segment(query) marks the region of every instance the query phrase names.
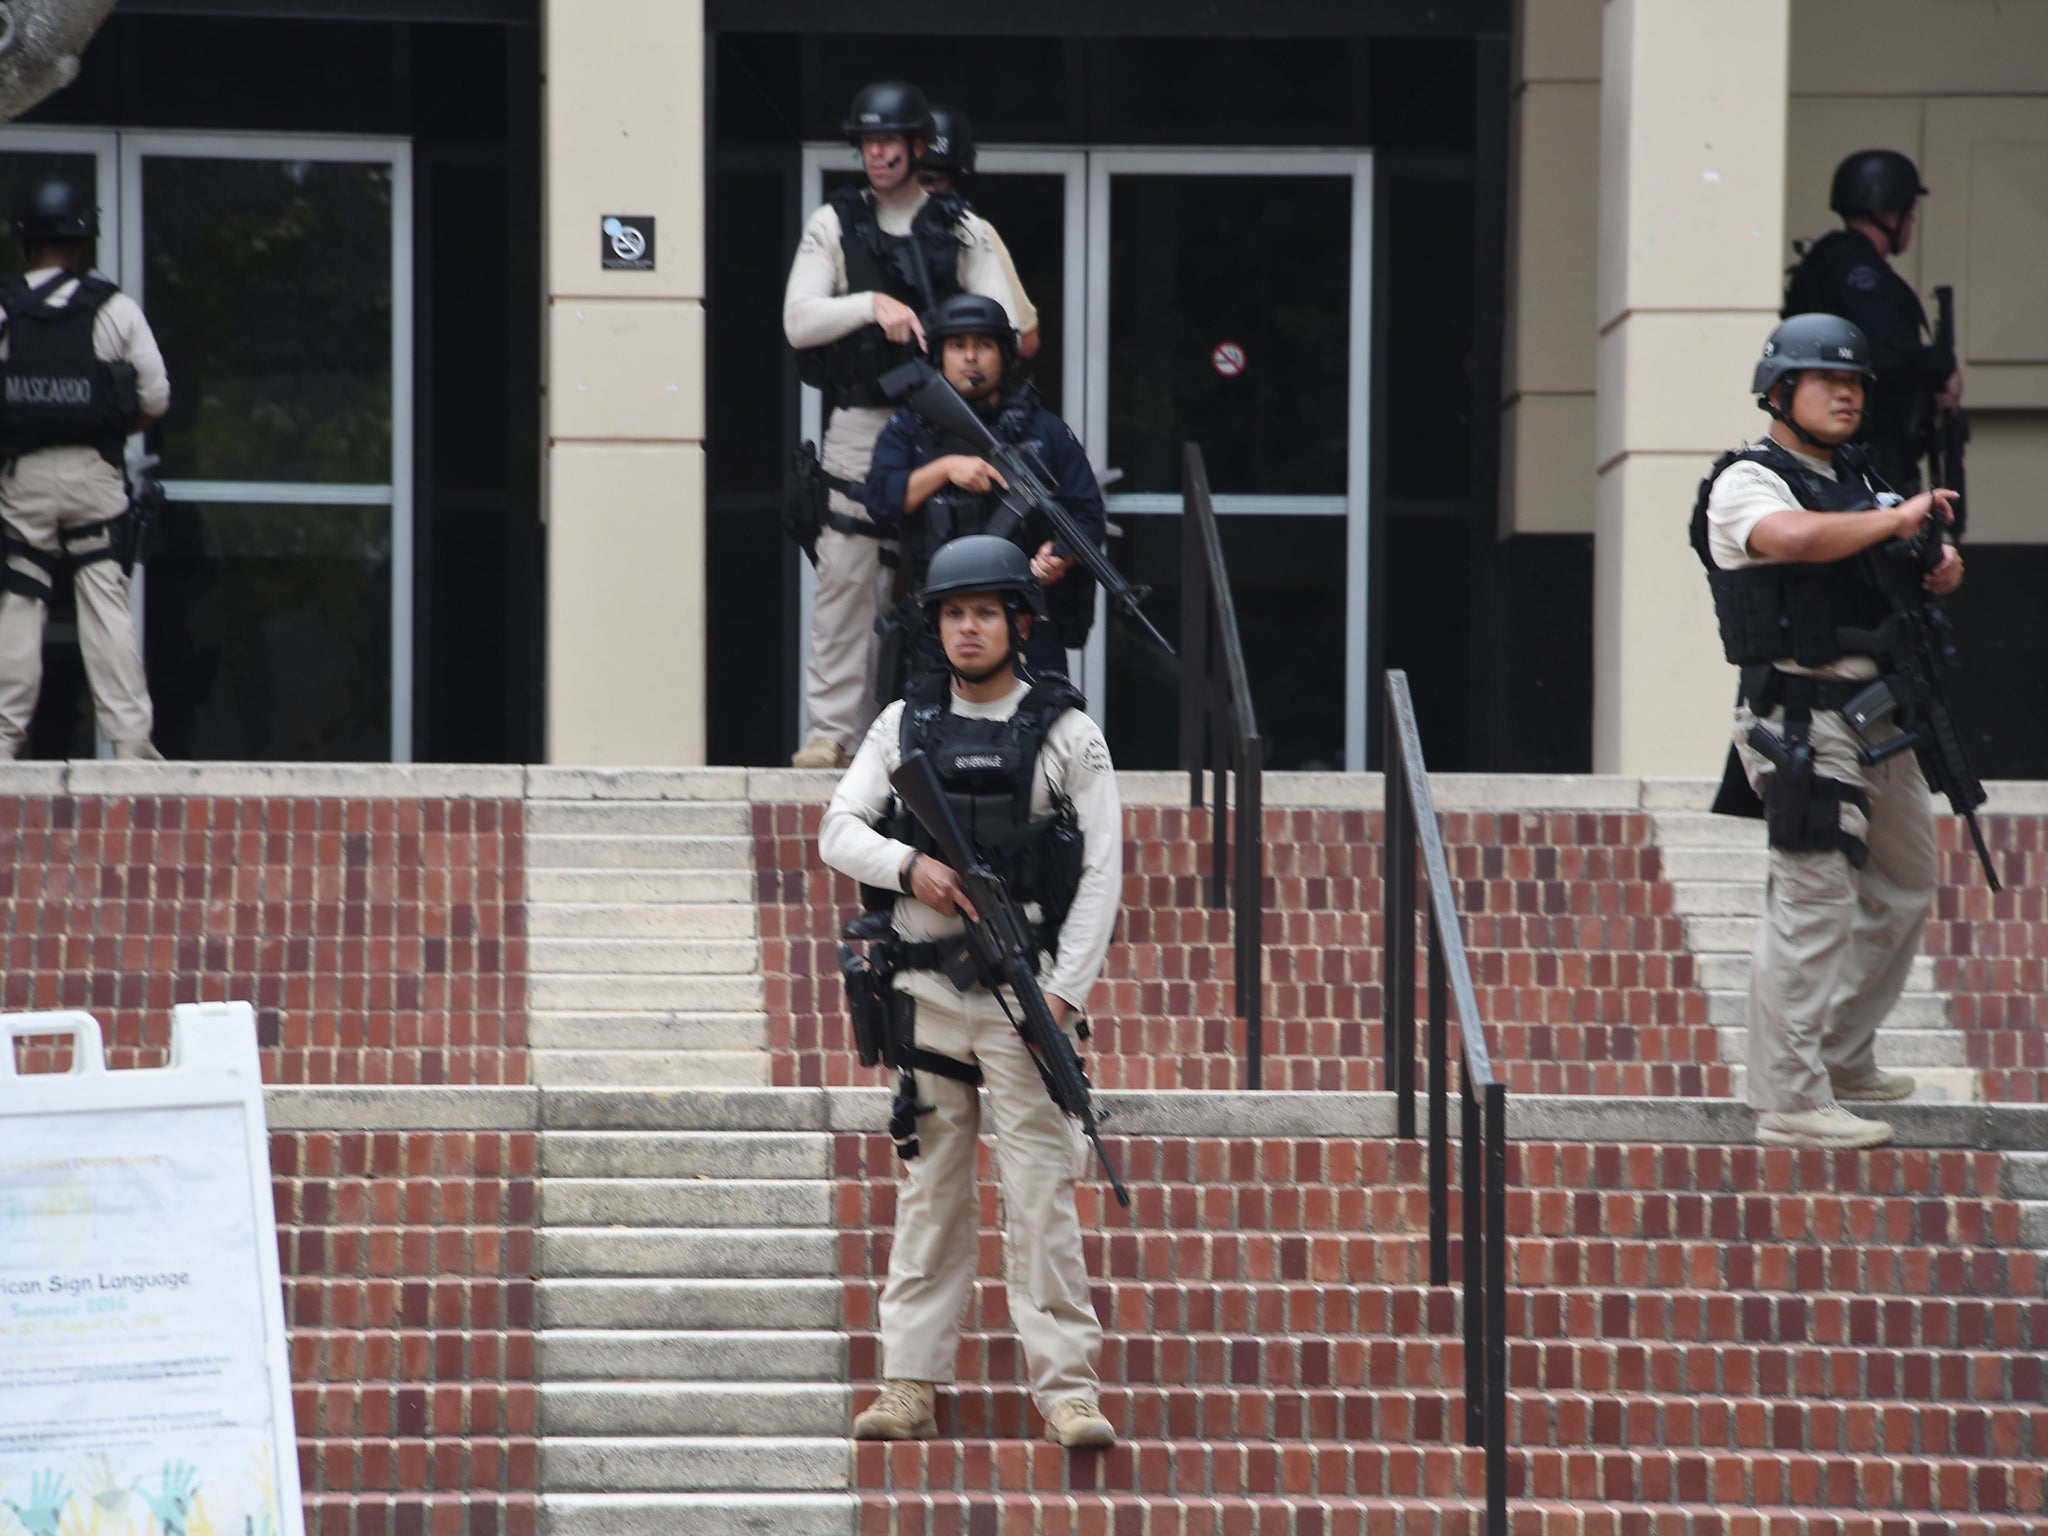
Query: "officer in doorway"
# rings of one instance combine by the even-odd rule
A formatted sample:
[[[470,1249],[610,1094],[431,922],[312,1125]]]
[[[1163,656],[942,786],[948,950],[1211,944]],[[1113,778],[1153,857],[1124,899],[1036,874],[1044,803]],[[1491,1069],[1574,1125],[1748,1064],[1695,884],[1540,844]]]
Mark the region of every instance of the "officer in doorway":
[[[99,214],[87,191],[71,181],[50,178],[29,188],[13,213],[11,230],[25,252],[27,270],[0,282],[0,520],[4,520],[6,567],[0,606],[0,756],[16,757],[23,747],[40,690],[43,636],[54,577],[67,566],[73,573],[82,654],[95,703],[99,732],[118,758],[160,760],[151,738],[154,717],[127,597],[139,533],[123,469],[125,438],[164,417],[170,401],[169,383],[159,347],[138,305],[90,267]]]
[[[821,388],[830,415],[821,450],[829,490],[827,516],[815,544],[816,579],[805,692],[809,735],[791,759],[796,767],[842,767],[874,714],[875,618],[888,600],[890,580],[875,527],[861,499],[874,443],[890,414],[877,383],[882,373],[923,352],[922,316],[958,292],[976,292],[1013,305],[1008,279],[982,224],[953,193],[927,193],[915,172],[930,132],[928,104],[916,86],[890,80],[869,85],[857,93],[845,124],[847,137],[860,153],[867,184],[834,193],[805,226],[785,292],[784,325],[804,382]]]
[[[1868,446],[1872,469],[1885,488],[1907,497],[1921,489],[1920,469],[1937,416],[1957,409],[1963,387],[1954,350],[1928,341],[1926,314],[1912,286],[1891,266],[1889,258],[1907,251],[1914,231],[1916,199],[1926,193],[1911,158],[1892,150],[1865,150],[1845,158],[1834,172],[1829,207],[1843,218],[1845,228],[1828,233],[1805,249],[1789,280],[1783,316],[1819,313],[1843,317],[1861,329],[1869,344],[1874,377],[1866,393],[1864,425],[1858,441]]]
[[[1741,767],[1769,822],[1769,879],[1751,972],[1748,1011],[1748,1093],[1763,1144],[1853,1149],[1889,1142],[1893,1128],[1845,1109],[1845,1103],[1893,1101],[1913,1093],[1913,1078],[1881,1069],[1873,1052],[1876,1032],[1902,991],[1937,885],[1934,831],[1928,786],[1912,751],[1868,763],[1864,751],[1898,734],[1895,725],[1872,721],[1857,730],[1858,700],[1883,674],[1873,651],[1890,610],[1871,567],[1888,541],[1913,538],[1931,517],[1948,521],[1951,492],[1939,489],[1901,501],[1873,485],[1851,440],[1861,424],[1865,392],[1875,374],[1870,348],[1859,328],[1835,315],[1807,314],[1780,323],[1766,344],[1751,387],[1773,422],[1766,437],[1721,457],[1701,484],[1690,539],[1707,572],[1726,658],[1741,670],[1734,736]],[[1961,556],[1951,543],[1923,582],[1936,595],[1953,592],[1963,577]],[[1731,779],[1715,809],[1755,814],[1738,806],[1739,780]]]
[[[932,130],[927,149],[919,160],[918,177],[929,192],[964,191],[965,181],[975,173],[976,151],[971,122],[958,108],[934,103],[930,109]],[[1009,250],[996,227],[985,218],[981,221],[1008,279],[1016,302],[1017,354],[1027,360],[1035,358],[1040,348],[1039,315],[1020,279]]]
[[[943,303],[924,321],[927,344],[947,380],[1001,441],[1030,446],[1044,466],[1045,478],[1078,528],[1100,546],[1106,529],[1103,497],[1086,454],[1067,425],[1039,404],[1034,389],[1018,375],[1017,338],[1001,305],[979,295],[959,295]],[[1000,492],[1007,484],[997,469],[906,407],[893,415],[875,446],[864,496],[877,524],[896,535],[910,592],[919,592],[932,554],[955,538],[986,531],[1001,509]],[[1095,582],[1069,555],[1059,555],[1039,519],[1019,523],[1011,536],[1029,556],[1032,573],[1047,590],[1048,615],[1032,626],[1023,659],[1034,676],[1042,678],[1067,671],[1066,651],[1084,644],[1093,619]],[[944,657],[914,602],[906,602],[886,618],[877,686],[893,698],[908,674],[944,668]]]
[[[1005,540],[983,536],[956,540],[933,555],[921,600],[949,667],[879,715],[827,809],[819,846],[825,863],[859,880],[871,908],[889,913],[895,986],[882,1008],[914,1071],[913,1118],[881,1319],[885,1387],[854,1421],[856,1438],[901,1439],[935,1435],[935,1385],[953,1380],[959,1329],[978,1266],[976,1155],[984,1086],[998,1139],[1008,1299],[1048,1438],[1064,1446],[1107,1446],[1116,1434],[1099,1407],[1100,1326],[1092,1307],[1073,1189],[1087,1152],[1079,1129],[1050,1099],[1029,1050],[996,997],[978,985],[958,986],[938,968],[969,911],[958,880],[914,818],[895,804],[889,777],[910,753],[926,752],[976,849],[1003,875],[1042,938],[1039,978],[1056,1022],[1085,1040],[1085,1007],[1104,960],[1119,908],[1122,814],[1107,744],[1064,678],[1031,683],[1018,674],[1018,656],[1044,611],[1040,584],[1023,552]]]

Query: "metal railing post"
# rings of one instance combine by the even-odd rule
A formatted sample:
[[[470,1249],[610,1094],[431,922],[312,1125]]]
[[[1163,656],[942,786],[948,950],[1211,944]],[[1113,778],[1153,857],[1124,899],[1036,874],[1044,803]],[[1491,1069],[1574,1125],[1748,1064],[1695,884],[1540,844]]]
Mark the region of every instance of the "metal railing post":
[[[1198,448],[1191,444],[1184,447],[1179,668],[1181,765],[1190,775],[1190,806],[1202,804],[1203,741],[1202,710],[1210,703],[1207,640],[1208,603],[1207,542],[1199,536],[1198,515],[1191,515],[1198,486],[1206,490]]]
[[[1263,740],[1253,733],[1242,743],[1245,756],[1237,778],[1236,837],[1234,872],[1236,887],[1235,933],[1238,1011],[1245,1021],[1247,1032],[1247,1086],[1254,1091],[1262,1087],[1263,916],[1262,795]]]
[[[1505,1086],[1494,1082],[1486,1087],[1485,1121],[1486,1157],[1486,1432],[1485,1455],[1489,1536],[1506,1536],[1506,1473],[1505,1348],[1507,1272]]]
[[[1480,1106],[1468,1064],[1464,1070],[1461,1095],[1462,1135],[1460,1181],[1462,1194],[1463,1258],[1463,1320],[1465,1367],[1465,1440],[1468,1445],[1481,1445],[1485,1426],[1485,1299],[1481,1177],[1483,1165]]]
[[[1448,1233],[1448,1054],[1446,1020],[1446,975],[1438,923],[1433,909],[1428,924],[1427,984],[1428,1010],[1427,1058],[1429,1063],[1428,1104],[1428,1144],[1430,1203],[1430,1284],[1449,1284]]]

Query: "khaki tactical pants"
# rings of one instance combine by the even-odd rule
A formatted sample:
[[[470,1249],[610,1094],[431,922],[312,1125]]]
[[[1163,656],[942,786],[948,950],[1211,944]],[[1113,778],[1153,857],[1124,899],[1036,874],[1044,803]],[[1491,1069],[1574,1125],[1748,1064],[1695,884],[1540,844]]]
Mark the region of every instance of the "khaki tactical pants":
[[[121,474],[92,448],[60,447],[23,455],[0,480],[0,517],[11,535],[51,558],[85,555],[106,546],[105,533],[64,545],[59,532],[121,516],[128,501]],[[152,706],[128,603],[129,582],[116,561],[105,559],[78,566],[74,575],[80,642],[102,739],[111,743],[147,742],[153,730]],[[43,640],[48,611],[47,603],[10,591],[0,595],[0,757],[15,758],[22,749],[41,689]],[[8,561],[15,570],[46,581],[49,573],[17,554]]]
[[[1903,990],[1936,889],[1937,871],[1930,794],[1911,751],[1869,768],[1857,759],[1860,740],[1836,711],[1816,711],[1809,726],[1816,774],[1856,786],[1869,797],[1870,815],[1844,804],[1840,826],[1867,842],[1870,858],[1859,871],[1841,851],[1770,851],[1766,907],[1754,948],[1748,1008],[1748,1101],[1759,1112],[1815,1109],[1834,1101],[1828,1074],[1855,1081],[1876,1072],[1875,1033]],[[1738,704],[1734,736],[1747,776],[1760,795],[1773,768],[1745,739],[1755,715]],[[1763,718],[1767,727],[1782,735],[1782,709]]]
[[[1073,1188],[1088,1155],[1079,1127],[1051,1102],[1023,1041],[986,990],[960,995],[941,977],[919,973],[904,986],[917,1000],[916,1042],[927,1050],[980,1063],[996,1132],[1008,1304],[1041,1413],[1069,1397],[1097,1398],[1101,1329],[1092,1307]],[[976,1275],[979,1237],[976,1156],[982,1099],[974,1087],[921,1071],[915,1075],[920,1103],[935,1106],[918,1119],[921,1154],[903,1165],[891,1262],[880,1310],[885,1378],[952,1383],[960,1328]]]
[[[823,528],[818,539],[806,685],[807,734],[832,739],[850,754],[857,748],[879,708],[874,698],[878,643],[874,623],[889,599],[893,572],[880,564],[881,540]],[[865,483],[876,441],[891,414],[887,409],[848,409],[833,412],[820,454],[827,473],[857,483]],[[828,496],[831,509],[866,522],[872,521],[865,505],[835,491]]]

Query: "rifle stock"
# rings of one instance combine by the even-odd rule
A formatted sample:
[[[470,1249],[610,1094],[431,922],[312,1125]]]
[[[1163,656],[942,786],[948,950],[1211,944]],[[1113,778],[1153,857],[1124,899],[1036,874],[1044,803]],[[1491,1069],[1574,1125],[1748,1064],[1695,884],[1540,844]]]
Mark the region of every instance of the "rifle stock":
[[[891,777],[892,788],[937,844],[979,917],[965,919],[969,946],[982,981],[1009,1014],[999,987],[1007,987],[1018,1005],[1010,1020],[1024,1039],[1051,1099],[1064,1113],[1078,1120],[1119,1203],[1128,1208],[1129,1197],[1101,1139],[1088,1081],[1072,1044],[1053,1016],[1035,975],[1029,923],[1001,879],[976,855],[945,796],[930,759],[920,752],[909,755]]]
[[[972,445],[1008,482],[1008,491],[997,492],[1014,527],[1021,525],[1032,511],[1041,514],[1051,527],[1057,547],[1073,556],[1100,584],[1112,605],[1142,628],[1169,657],[1177,653],[1141,608],[1150,588],[1132,585],[1074,522],[1044,479],[1030,450],[1002,442],[939,372],[922,360],[914,360],[883,375],[879,383],[887,399],[903,401],[915,413],[939,429]]]

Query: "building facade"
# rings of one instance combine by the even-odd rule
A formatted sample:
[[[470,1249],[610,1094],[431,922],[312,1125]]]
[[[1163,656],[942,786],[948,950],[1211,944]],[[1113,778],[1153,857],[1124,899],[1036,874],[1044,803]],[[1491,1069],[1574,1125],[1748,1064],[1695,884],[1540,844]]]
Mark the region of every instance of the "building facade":
[[[1037,383],[1080,434],[1107,485],[1116,557],[1170,634],[1177,601],[1180,445],[1200,442],[1216,493],[1270,761],[1289,768],[1376,764],[1379,671],[1409,670],[1434,761],[1448,767],[1707,773],[1718,764],[1728,678],[1684,525],[1704,465],[1763,425],[1744,389],[1798,238],[1824,231],[1827,172],[1844,152],[1877,144],[1914,154],[1931,189],[1904,271],[1920,289],[1954,284],[1972,425],[1970,583],[1954,612],[1970,672],[1963,701],[1986,777],[2048,774],[2048,624],[2032,594],[2048,570],[2048,521],[2031,489],[2048,463],[2048,309],[2031,254],[2048,214],[2048,15],[1987,0],[1503,0],[1188,6],[1052,0],[1024,14],[897,0],[250,0],[123,0],[73,86],[0,135],[0,187],[56,163],[94,176],[106,217],[100,263],[142,299],[165,342],[177,404],[152,441],[172,498],[136,600],[165,748],[172,756],[650,763],[781,762],[799,736],[807,572],[777,527],[790,449],[821,425],[780,336],[781,288],[801,220],[853,163],[838,122],[863,80],[901,75],[970,113],[983,150],[970,197],[1001,228],[1044,319]],[[1171,668],[1112,618],[1096,627],[1083,676],[1123,764],[1169,765]],[[90,754],[90,715],[60,613],[37,753]]]

